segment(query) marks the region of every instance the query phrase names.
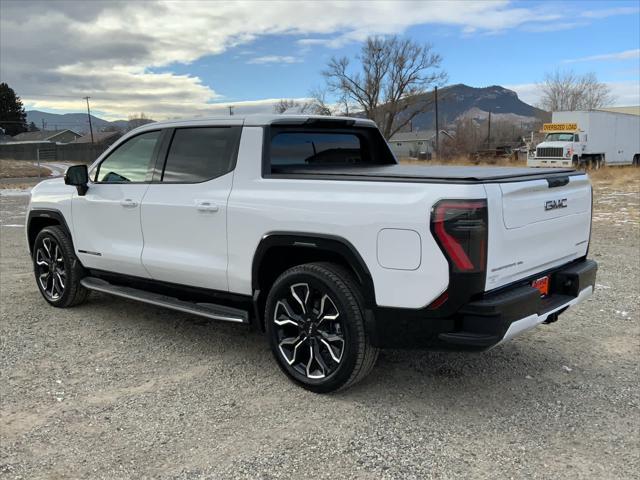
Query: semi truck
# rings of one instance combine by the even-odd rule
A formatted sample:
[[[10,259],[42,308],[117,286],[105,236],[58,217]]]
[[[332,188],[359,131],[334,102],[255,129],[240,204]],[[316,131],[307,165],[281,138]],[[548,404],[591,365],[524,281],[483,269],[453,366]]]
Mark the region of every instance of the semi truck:
[[[528,157],[528,167],[573,167],[597,169],[605,165],[640,165],[640,116],[632,114],[595,110],[593,111],[573,111],[553,112],[551,123],[544,124],[542,130],[545,135],[543,142],[537,145],[533,156]]]

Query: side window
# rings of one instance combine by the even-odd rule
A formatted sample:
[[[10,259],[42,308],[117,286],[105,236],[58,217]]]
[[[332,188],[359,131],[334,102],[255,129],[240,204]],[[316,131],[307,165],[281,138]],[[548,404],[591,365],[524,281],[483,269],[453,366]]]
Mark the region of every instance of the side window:
[[[95,181],[106,183],[139,182],[145,182],[149,166],[153,156],[154,150],[161,132],[159,130],[138,135],[130,139],[121,145],[108,156],[99,166],[96,174]]]
[[[197,127],[195,128],[180,128],[175,130],[168,152],[162,178],[162,182],[196,183],[209,180],[224,175],[234,169],[240,136],[241,127]]]
[[[574,142],[579,142],[579,136],[580,135],[576,134],[574,136]]]

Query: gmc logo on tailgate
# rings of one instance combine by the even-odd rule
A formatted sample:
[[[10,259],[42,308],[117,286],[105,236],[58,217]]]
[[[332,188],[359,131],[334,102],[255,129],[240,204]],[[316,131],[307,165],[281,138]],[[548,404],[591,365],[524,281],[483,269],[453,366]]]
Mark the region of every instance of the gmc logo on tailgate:
[[[545,211],[546,211],[563,208],[567,208],[567,198],[562,199],[546,201],[544,207]]]

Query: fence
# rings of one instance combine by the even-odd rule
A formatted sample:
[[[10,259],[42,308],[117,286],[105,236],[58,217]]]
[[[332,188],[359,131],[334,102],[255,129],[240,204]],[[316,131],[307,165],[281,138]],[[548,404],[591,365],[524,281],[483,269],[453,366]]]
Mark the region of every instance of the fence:
[[[101,154],[107,149],[106,145],[82,143],[78,144],[57,144],[49,142],[34,142],[32,143],[16,143],[0,144],[0,159],[9,159],[31,161],[36,161],[38,158],[38,150],[40,150],[40,161],[65,161],[85,163],[90,164]]]

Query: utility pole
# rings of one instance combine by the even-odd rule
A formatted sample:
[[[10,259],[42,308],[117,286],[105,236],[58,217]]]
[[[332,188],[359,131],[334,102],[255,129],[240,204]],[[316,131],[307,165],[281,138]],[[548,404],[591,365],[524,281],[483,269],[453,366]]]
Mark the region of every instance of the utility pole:
[[[232,116],[234,114],[233,111],[234,106],[230,105],[228,106],[229,110],[229,115]]]
[[[91,118],[89,102],[89,96],[85,96],[87,97],[82,97],[86,100],[87,106],[88,117],[90,132],[91,138],[91,142],[93,145],[94,141],[94,137],[93,134]]]
[[[42,124],[42,131],[45,131],[45,123],[46,123],[44,119],[41,120]]]
[[[489,110],[488,115],[488,149],[492,148],[491,147],[491,110]]]
[[[435,106],[435,119],[436,137],[435,135],[436,143],[436,158],[439,159],[439,126],[438,103],[438,88],[439,87],[435,86],[434,96]]]

